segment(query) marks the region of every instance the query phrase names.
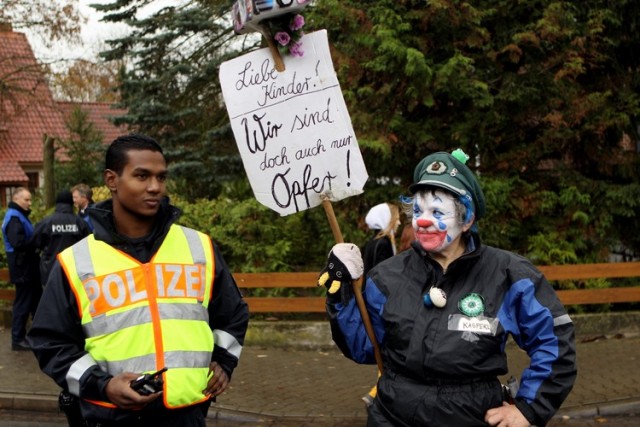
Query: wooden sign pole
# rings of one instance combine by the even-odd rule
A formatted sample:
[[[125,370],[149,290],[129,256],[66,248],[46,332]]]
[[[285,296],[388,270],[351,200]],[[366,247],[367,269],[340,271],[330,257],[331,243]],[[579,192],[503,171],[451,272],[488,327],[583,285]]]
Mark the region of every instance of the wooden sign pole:
[[[264,25],[259,25],[259,31],[265,39],[266,41],[274,61],[275,69],[279,72],[285,71],[285,67],[284,62],[275,42],[270,30]]]
[[[367,334],[374,348],[374,354],[378,368],[380,373],[383,373],[384,371],[380,350],[362,294],[362,285],[363,277],[361,277],[352,281],[352,284],[356,300],[363,322]],[[337,243],[344,243],[344,240],[337,222],[331,202],[327,196],[323,194],[322,203],[330,225],[334,238]]]

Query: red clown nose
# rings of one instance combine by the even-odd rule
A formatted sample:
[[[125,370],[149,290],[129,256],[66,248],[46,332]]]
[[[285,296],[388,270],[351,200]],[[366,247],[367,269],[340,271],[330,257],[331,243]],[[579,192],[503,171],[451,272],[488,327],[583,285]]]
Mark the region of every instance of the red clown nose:
[[[426,219],[418,219],[416,222],[418,226],[422,228],[427,228],[434,224],[433,223],[431,220]]]

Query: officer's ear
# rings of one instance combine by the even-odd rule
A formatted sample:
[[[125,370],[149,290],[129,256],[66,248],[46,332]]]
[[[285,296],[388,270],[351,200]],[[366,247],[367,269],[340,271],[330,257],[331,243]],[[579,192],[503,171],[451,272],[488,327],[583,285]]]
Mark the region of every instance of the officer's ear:
[[[117,188],[117,180],[118,176],[116,172],[112,170],[108,169],[107,168],[104,172],[103,177],[105,184],[111,192],[115,192]]]

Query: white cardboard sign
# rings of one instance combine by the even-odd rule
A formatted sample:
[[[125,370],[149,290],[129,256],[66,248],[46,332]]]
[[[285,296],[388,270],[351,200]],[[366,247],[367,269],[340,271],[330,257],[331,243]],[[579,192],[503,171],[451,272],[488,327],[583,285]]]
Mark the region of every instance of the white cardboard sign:
[[[221,64],[219,77],[234,136],[247,174],[255,196],[259,202],[284,216],[317,206],[322,203],[322,195],[326,194],[332,202],[361,193],[368,176],[331,59],[326,30],[306,34],[301,40],[304,53],[302,57],[284,56],[285,71],[277,72],[269,49],[265,48]]]

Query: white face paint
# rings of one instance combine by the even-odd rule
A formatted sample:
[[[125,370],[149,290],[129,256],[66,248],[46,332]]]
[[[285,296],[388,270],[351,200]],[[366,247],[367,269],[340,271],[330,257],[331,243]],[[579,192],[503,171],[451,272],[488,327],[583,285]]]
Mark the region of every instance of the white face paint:
[[[454,243],[458,242],[461,235],[467,227],[460,224],[456,214],[456,207],[452,195],[440,190],[433,192],[430,190],[425,192],[419,192],[414,199],[412,224],[415,231],[417,239],[425,251],[439,253],[444,251]]]

